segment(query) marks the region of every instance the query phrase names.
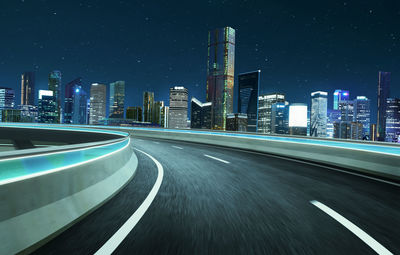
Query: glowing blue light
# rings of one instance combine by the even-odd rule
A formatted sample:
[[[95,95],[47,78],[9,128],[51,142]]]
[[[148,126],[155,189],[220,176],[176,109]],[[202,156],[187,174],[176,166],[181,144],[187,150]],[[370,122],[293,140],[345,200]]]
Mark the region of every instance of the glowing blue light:
[[[78,87],[75,91],[76,93],[80,93],[78,92],[80,91]]]

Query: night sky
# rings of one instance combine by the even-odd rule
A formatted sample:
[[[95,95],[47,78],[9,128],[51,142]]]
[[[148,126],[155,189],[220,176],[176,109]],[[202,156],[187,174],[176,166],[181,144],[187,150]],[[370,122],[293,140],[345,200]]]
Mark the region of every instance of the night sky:
[[[20,104],[20,76],[23,71],[36,71],[36,89],[47,89],[47,75],[52,70],[62,70],[64,84],[81,75],[87,92],[92,82],[108,83],[118,80],[126,80],[126,106],[142,105],[142,94],[144,90],[155,91],[155,100],[164,100],[169,104],[169,87],[181,84],[189,89],[189,97],[194,96],[204,102],[206,90],[207,36],[208,31],[219,27],[230,26],[236,29],[236,46],[235,77],[238,73],[261,69],[261,92],[284,92],[291,103],[310,102],[310,92],[317,90],[329,91],[329,107],[331,107],[333,90],[337,88],[350,90],[350,96],[364,95],[372,99],[372,107],[376,108],[377,79],[379,70],[392,72],[391,97],[400,97],[400,1],[199,1],[83,1],[1,0],[0,6],[0,85],[16,89],[16,102]]]

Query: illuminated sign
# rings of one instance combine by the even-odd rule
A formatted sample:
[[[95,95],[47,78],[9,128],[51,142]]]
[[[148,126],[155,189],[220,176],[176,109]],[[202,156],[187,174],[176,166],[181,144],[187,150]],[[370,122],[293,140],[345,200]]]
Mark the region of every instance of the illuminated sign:
[[[49,90],[39,90],[38,95],[39,95],[39,99],[42,99],[42,96],[53,96],[53,91]]]
[[[289,127],[307,127],[307,105],[303,104],[293,104],[289,106]]]

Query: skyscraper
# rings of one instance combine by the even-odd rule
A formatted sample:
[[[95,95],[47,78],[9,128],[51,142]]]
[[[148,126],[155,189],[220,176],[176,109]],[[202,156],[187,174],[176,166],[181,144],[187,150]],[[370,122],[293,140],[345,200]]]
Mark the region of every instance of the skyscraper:
[[[21,105],[34,105],[35,84],[35,76],[33,72],[24,72],[21,76]]]
[[[13,109],[15,106],[15,94],[14,90],[10,88],[0,87],[0,122],[2,119],[2,111],[8,109]]]
[[[106,97],[107,89],[105,84],[94,83],[91,85],[90,92],[90,111],[89,124],[98,124],[100,120],[106,118]]]
[[[211,102],[201,103],[200,101],[193,97],[191,100],[191,128],[198,129],[211,129],[211,108],[212,104]]]
[[[239,95],[238,100],[238,112],[241,113],[247,114],[247,121],[248,125],[247,130],[249,132],[257,132],[258,124],[258,102],[260,82],[260,70],[257,71],[239,74],[238,79]]]
[[[271,112],[271,133],[278,134],[288,134],[289,132],[288,122],[289,120],[289,103],[287,102],[278,102],[273,104],[272,103]]]
[[[156,124],[161,126],[161,113],[162,109],[164,106],[164,101],[155,101],[154,104],[152,118],[152,123]]]
[[[380,141],[385,141],[386,123],[386,117],[387,99],[390,95],[390,85],[391,73],[389,72],[385,72],[379,71],[378,78],[378,87],[377,108],[378,108],[377,115],[377,140]]]
[[[74,89],[73,97],[72,123],[75,124],[87,124],[87,94],[82,88],[82,86],[76,85],[72,88]]]
[[[259,102],[258,103],[258,132],[263,133],[269,134],[273,131],[271,126],[272,124],[271,120],[272,106],[275,103],[279,103],[277,102],[284,103],[285,101],[285,95],[280,93],[276,93],[272,94],[262,95],[258,97]]]
[[[39,90],[38,95],[38,122],[41,123],[56,123],[58,122],[58,118],[56,97],[54,95],[52,90]]]
[[[187,119],[188,97],[188,91],[187,89],[183,87],[176,86],[172,88],[170,88],[170,100],[169,113],[168,120],[169,124],[168,128],[181,128],[179,129],[187,128]]]
[[[110,83],[110,91],[109,112],[109,117],[112,118],[123,118],[124,116],[124,108],[125,88],[125,81],[115,81],[117,82]]]
[[[169,106],[164,106],[162,109],[161,115],[162,121],[161,126],[165,128],[168,128],[169,122],[168,123],[169,110]]]
[[[56,99],[56,109],[57,119],[56,123],[60,123],[61,113],[61,96],[62,76],[60,71],[59,71],[56,70],[49,73],[48,82],[48,89],[52,91],[53,91],[53,95]]]
[[[153,113],[154,103],[154,92],[150,92],[146,91],[143,94],[143,121],[146,122],[152,122]]]
[[[208,51],[207,74],[207,87],[206,102],[212,102],[212,112],[211,116],[212,129],[225,130],[226,126],[226,115],[233,112],[234,75],[235,42],[235,30],[230,27],[223,27],[225,28],[216,29],[208,33]]]
[[[339,103],[342,101],[349,100],[349,91],[338,89],[334,91],[333,98],[333,110],[338,110],[339,108]]]
[[[328,97],[327,99],[328,94],[327,92],[319,91],[311,93],[311,105],[310,132],[310,136],[319,137],[326,137],[327,135],[327,103]]]
[[[354,101],[348,100],[344,100],[339,103],[339,110],[341,113],[341,121],[350,121],[350,122],[354,121]]]
[[[367,97],[363,96],[357,96],[357,97],[354,101],[354,121],[362,123],[363,127],[363,137],[371,135],[370,134],[370,101]]]
[[[65,99],[63,118],[63,122],[66,124],[72,124],[73,106],[74,108],[73,102],[74,98],[73,97],[76,92],[76,86],[81,87],[82,85],[82,78],[79,77],[70,82],[66,84],[65,89]]]
[[[399,142],[400,132],[400,99],[398,98],[388,98],[387,100],[386,121],[386,141],[389,142]]]

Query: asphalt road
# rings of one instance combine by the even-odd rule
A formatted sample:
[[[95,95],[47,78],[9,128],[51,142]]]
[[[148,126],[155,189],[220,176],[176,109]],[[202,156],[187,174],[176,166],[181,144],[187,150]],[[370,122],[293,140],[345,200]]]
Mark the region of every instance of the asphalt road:
[[[164,169],[164,177],[160,188],[153,202],[138,223],[117,248],[113,254],[364,254],[377,254],[374,250],[342,224],[314,205],[309,201],[317,200],[330,208],[364,231],[385,248],[395,254],[400,253],[400,187],[304,163],[271,156],[218,147],[173,141],[133,139],[134,147],[147,152],[160,162]],[[36,251],[35,254],[94,254],[121,227],[143,202],[155,183],[158,173],[156,165],[150,158],[140,152],[136,152],[139,162],[136,176],[123,190],[107,203],[85,218]]]

